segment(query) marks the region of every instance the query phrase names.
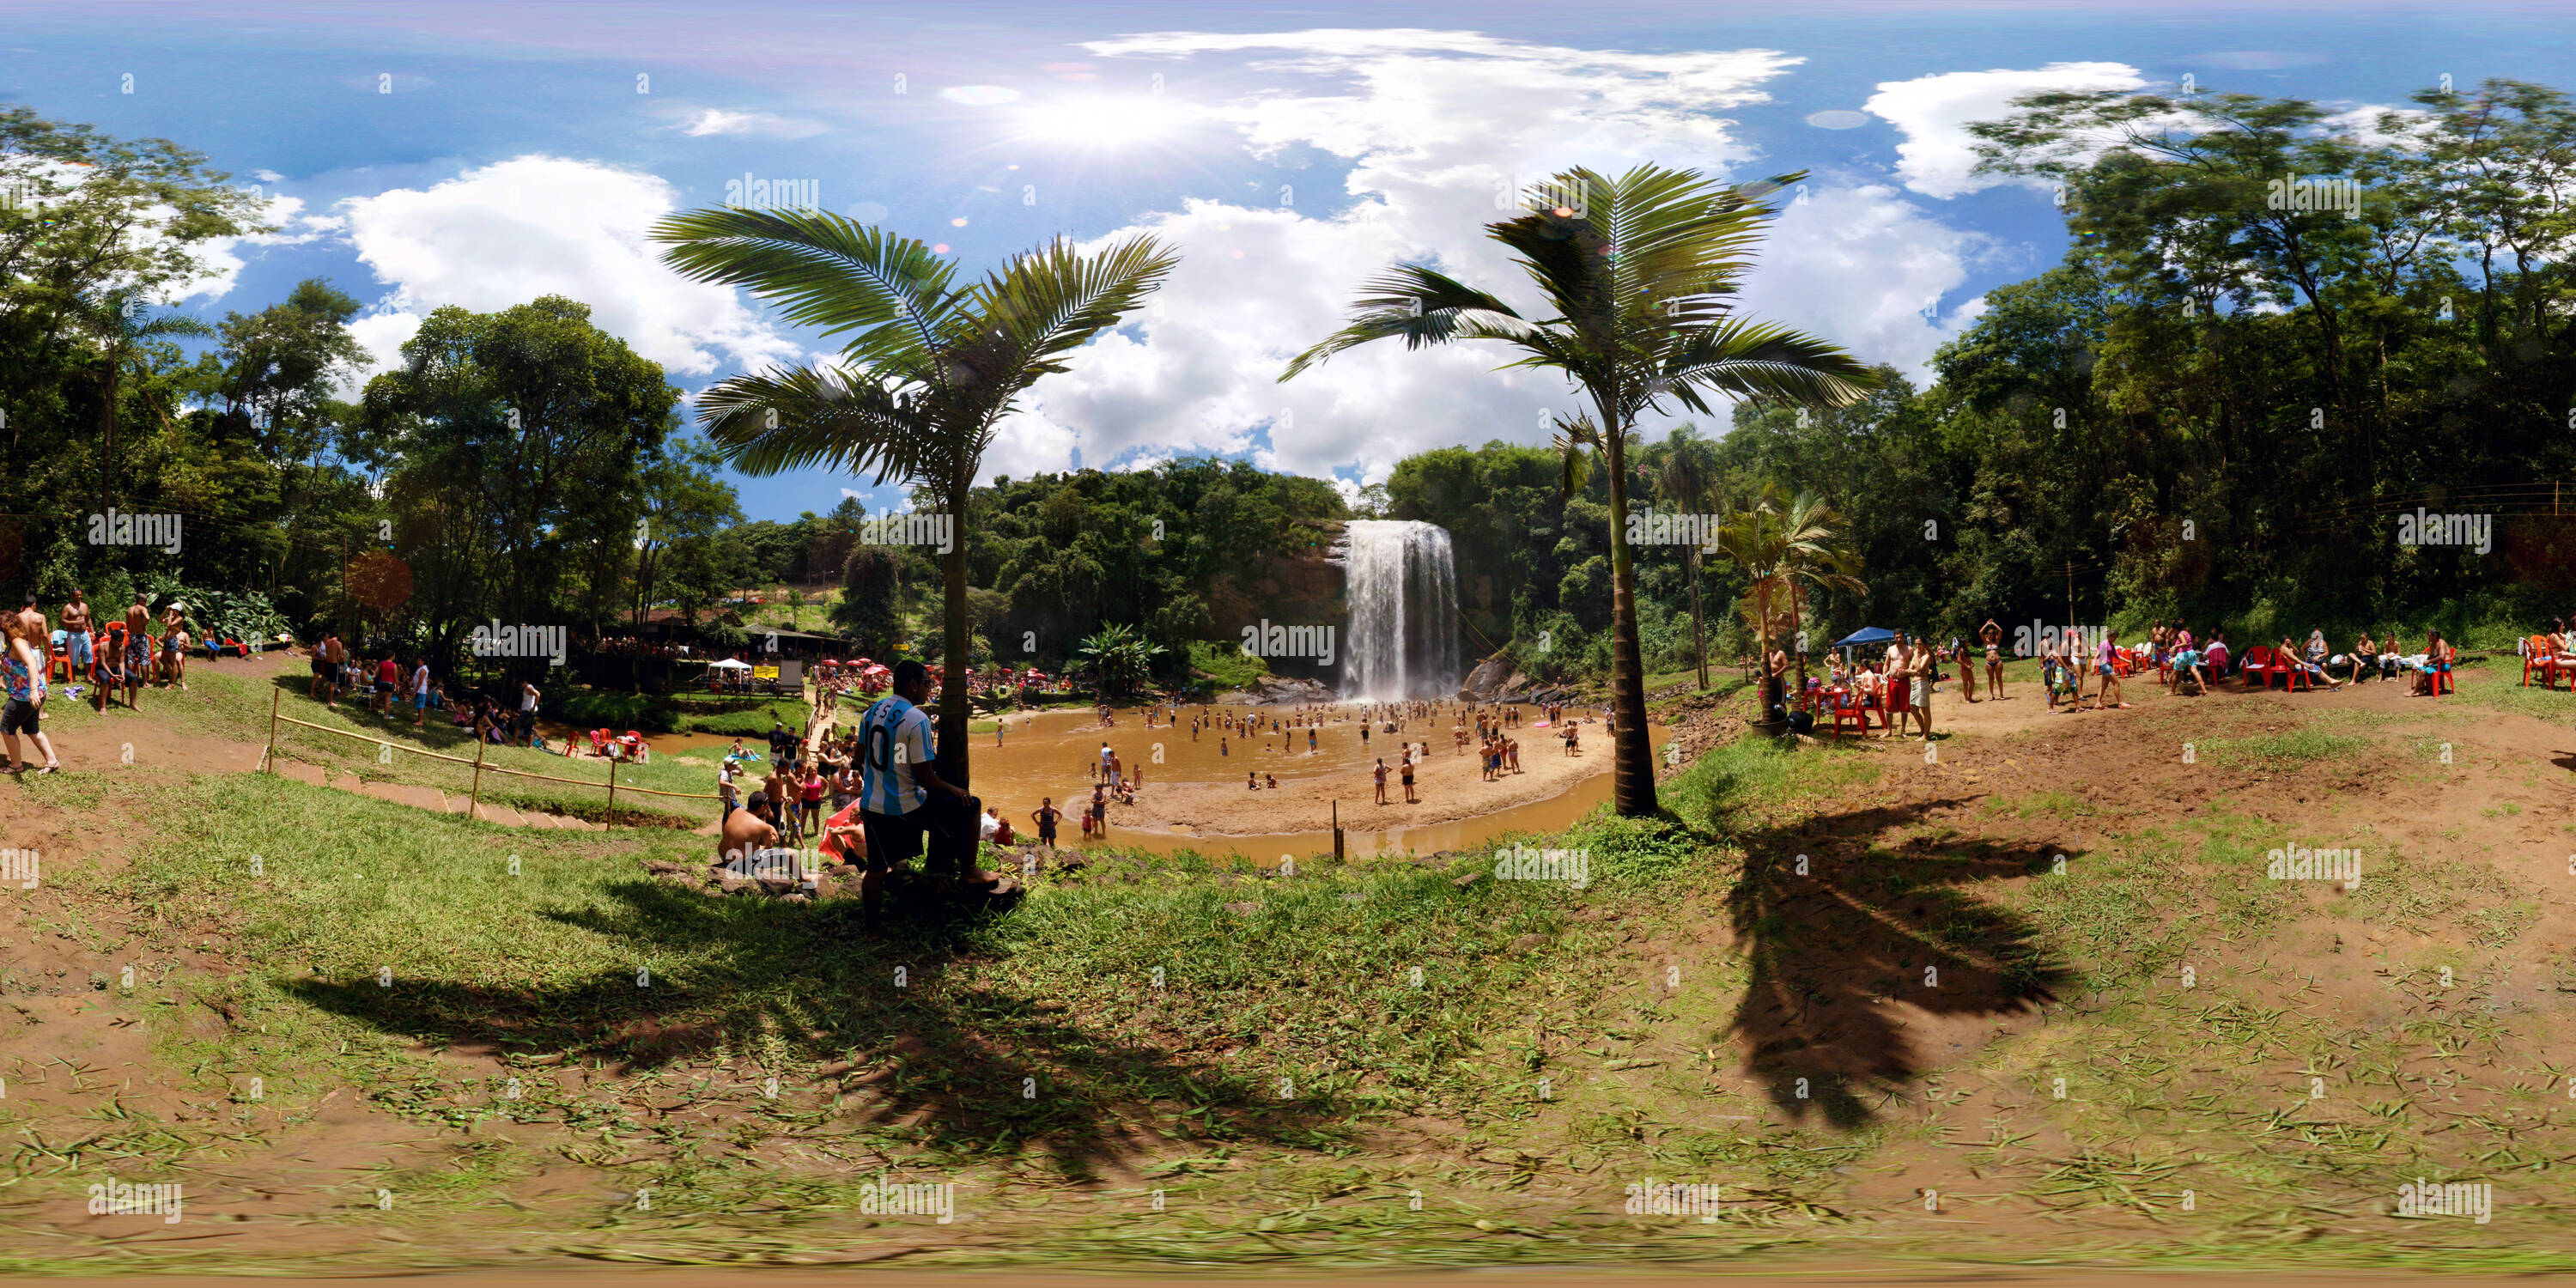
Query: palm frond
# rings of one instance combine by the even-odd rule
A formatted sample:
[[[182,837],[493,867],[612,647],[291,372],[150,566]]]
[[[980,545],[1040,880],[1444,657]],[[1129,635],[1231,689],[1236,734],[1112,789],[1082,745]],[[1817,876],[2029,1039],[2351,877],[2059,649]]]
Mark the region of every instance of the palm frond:
[[[1354,301],[1351,323],[1293,359],[1278,379],[1282,383],[1350,348],[1382,339],[1402,338],[1409,350],[1460,339],[1525,339],[1536,330],[1498,297],[1467,286],[1425,265],[1399,264],[1364,285],[1363,294]]]
[[[677,214],[660,221],[647,236],[669,245],[664,261],[690,280],[742,287],[776,307],[789,324],[818,327],[826,337],[853,335],[842,352],[855,365],[921,364],[937,329],[956,305],[950,287],[954,269],[919,240],[894,235],[828,212],[755,210],[719,207]]]
[[[1744,396],[1771,397],[1826,406],[1840,406],[1858,400],[1879,383],[1871,368],[1829,342],[1777,324],[1734,317],[1683,336],[1662,355],[1658,368],[1677,400],[1698,413],[1710,410],[1703,391]]]
[[[919,391],[892,390],[864,380],[805,368],[735,375],[709,388],[698,401],[709,440],[746,474],[765,475],[823,465],[854,474],[873,472],[875,482],[932,480],[941,461],[925,418],[926,401]]]
[[[1150,236],[1135,238],[1098,255],[1084,256],[1063,239],[1037,251],[1018,254],[1001,270],[969,290],[967,304],[952,320],[951,331],[970,326],[1004,342],[1017,389],[1043,375],[1065,370],[1058,360],[1113,326],[1148,293],[1157,288],[1179,262],[1174,253]]]

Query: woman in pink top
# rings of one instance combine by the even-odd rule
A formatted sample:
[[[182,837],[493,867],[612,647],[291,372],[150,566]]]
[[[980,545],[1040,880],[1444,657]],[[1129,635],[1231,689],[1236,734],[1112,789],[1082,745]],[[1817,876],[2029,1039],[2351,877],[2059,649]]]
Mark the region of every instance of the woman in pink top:
[[[799,787],[802,807],[805,817],[805,830],[810,834],[819,832],[822,817],[821,806],[826,784],[816,767],[809,763]]]

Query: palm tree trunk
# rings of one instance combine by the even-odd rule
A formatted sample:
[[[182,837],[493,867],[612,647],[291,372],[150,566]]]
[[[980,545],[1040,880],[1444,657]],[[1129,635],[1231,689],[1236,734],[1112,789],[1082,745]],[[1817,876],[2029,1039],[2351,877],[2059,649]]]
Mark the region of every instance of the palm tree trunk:
[[[967,570],[965,521],[968,480],[954,481],[952,495],[946,503],[953,518],[951,547],[942,557],[944,620],[943,627],[943,670],[936,764],[940,778],[965,790],[968,786],[969,706],[967,668],[970,658],[971,625],[967,618]]]
[[[1709,688],[1709,680],[1701,593],[1699,581],[1700,552],[1698,547],[1694,546],[1687,551],[1687,561],[1694,628],[1694,650],[1695,670],[1698,687],[1703,690]]]
[[[1792,630],[1803,629],[1803,605],[1797,582],[1793,579],[1790,585],[1793,617]],[[1807,675],[1806,670],[1805,649],[1796,650],[1795,662],[1797,678],[1797,692],[1803,696]]]
[[[1641,654],[1635,602],[1633,562],[1624,532],[1628,507],[1624,451],[1624,426],[1612,422],[1602,433],[1611,503],[1611,550],[1614,576],[1612,642],[1613,709],[1618,723],[1613,736],[1614,801],[1618,814],[1630,817],[1651,816],[1658,811],[1651,746],[1647,731]]]

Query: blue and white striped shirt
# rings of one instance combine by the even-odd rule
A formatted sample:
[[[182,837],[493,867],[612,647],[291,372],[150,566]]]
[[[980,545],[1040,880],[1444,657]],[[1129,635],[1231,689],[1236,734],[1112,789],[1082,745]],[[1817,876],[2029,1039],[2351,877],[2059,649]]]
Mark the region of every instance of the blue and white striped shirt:
[[[933,723],[924,711],[898,695],[890,695],[870,707],[861,720],[862,781],[860,799],[863,811],[891,815],[908,813],[922,806],[929,791],[914,780],[916,767],[936,757]]]

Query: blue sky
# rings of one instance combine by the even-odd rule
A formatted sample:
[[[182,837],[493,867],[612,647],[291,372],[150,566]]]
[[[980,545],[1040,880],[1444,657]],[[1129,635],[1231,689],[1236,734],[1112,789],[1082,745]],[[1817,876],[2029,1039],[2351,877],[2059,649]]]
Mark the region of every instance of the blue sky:
[[[1478,351],[1353,353],[1286,387],[1271,382],[1287,356],[1333,328],[1354,285],[1393,258],[1427,257],[1510,294],[1515,282],[1480,236],[1496,187],[1576,163],[1612,170],[1649,159],[1741,179],[1805,168],[1745,295],[1750,308],[1913,370],[1978,314],[1981,293],[2054,263],[2064,243],[2045,193],[1970,175],[1961,126],[2036,88],[2233,90],[2308,98],[2342,111],[2394,106],[2447,74],[2461,87],[2495,75],[2567,85],[2571,59],[2563,8],[2545,5],[1808,3],[1740,15],[1711,4],[865,5],[88,3],[0,7],[0,97],[122,136],[168,136],[262,190],[281,232],[227,247],[225,271],[179,305],[210,318],[275,302],[300,278],[321,274],[372,307],[354,328],[373,353],[390,356],[425,312],[446,303],[493,310],[550,292],[572,295],[690,391],[747,366],[813,361],[829,349],[731,293],[678,281],[640,234],[666,212],[725,201],[727,180],[809,183],[822,205],[948,246],[971,273],[1058,233],[1090,242],[1151,230],[1176,244],[1185,264],[1152,305],[1069,374],[1043,383],[987,461],[987,476],[1214,452],[1358,485],[1427,446],[1539,440],[1564,391]],[[892,491],[820,472],[738,482],[752,518],[828,509],[850,488],[883,505]]]

